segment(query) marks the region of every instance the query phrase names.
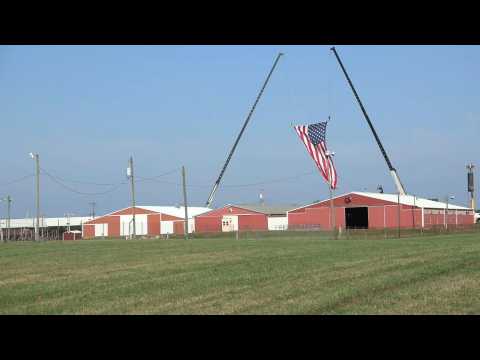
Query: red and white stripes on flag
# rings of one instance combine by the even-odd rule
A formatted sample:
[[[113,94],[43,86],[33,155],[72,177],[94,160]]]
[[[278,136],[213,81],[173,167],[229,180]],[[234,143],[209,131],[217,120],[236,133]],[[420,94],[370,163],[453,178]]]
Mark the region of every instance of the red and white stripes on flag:
[[[332,189],[335,189],[337,185],[337,173],[333,162],[332,155],[327,149],[325,138],[327,122],[323,122],[315,124],[294,126],[295,130],[304,144],[308,152],[315,162],[320,172]]]

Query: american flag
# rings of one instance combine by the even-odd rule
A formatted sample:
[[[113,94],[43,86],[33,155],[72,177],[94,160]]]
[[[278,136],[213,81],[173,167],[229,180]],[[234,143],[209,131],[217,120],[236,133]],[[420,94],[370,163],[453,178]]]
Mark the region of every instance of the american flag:
[[[315,162],[320,172],[332,189],[335,189],[337,185],[337,175],[335,167],[333,163],[332,153],[327,150],[325,137],[326,133],[327,122],[322,122],[315,124],[294,126],[295,130],[306,147],[308,152]]]

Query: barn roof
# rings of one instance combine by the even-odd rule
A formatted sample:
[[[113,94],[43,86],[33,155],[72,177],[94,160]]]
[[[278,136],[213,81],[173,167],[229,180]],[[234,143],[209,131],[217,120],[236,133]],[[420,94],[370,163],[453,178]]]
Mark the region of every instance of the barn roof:
[[[142,209],[150,211],[154,213],[159,213],[176,217],[180,218],[184,218],[185,215],[183,206],[152,206],[136,205],[135,208],[138,209]],[[205,207],[192,207],[188,206],[188,215],[189,219],[193,218],[193,217],[204,213],[213,210]],[[88,220],[99,220],[97,219],[102,218],[133,208],[128,206],[127,208],[119,209],[112,212],[96,217],[98,218],[92,219],[91,218]]]
[[[260,204],[239,204],[237,205],[233,205],[244,209],[261,213],[268,215],[286,215],[287,212],[293,209],[299,205],[285,204],[274,205]]]
[[[208,211],[198,215],[206,215],[208,213],[222,209],[233,207],[238,208],[245,210],[267,215],[281,215],[286,216],[287,212],[294,209],[297,205],[282,205],[248,204],[227,204],[219,208],[213,209],[208,209]]]
[[[168,215],[177,217],[184,218],[185,214],[185,207],[183,206],[136,206],[136,208],[140,208],[151,211]],[[212,210],[212,209],[204,207],[193,207],[187,206],[189,219],[193,217]]]
[[[40,217],[40,227],[56,227],[58,226],[65,227],[69,225],[72,226],[79,226],[84,223],[93,219],[90,217],[66,217],[44,218]],[[10,219],[10,228],[33,228],[35,225],[36,217],[31,218],[15,219]],[[0,227],[4,229],[7,225],[7,219],[0,219]]]
[[[436,209],[446,209],[446,202],[435,201],[423,198],[417,197],[413,195],[400,195],[400,203],[403,205],[416,206],[421,208]],[[393,194],[362,192],[352,192],[355,194],[366,196],[377,199],[397,203],[398,201],[398,194]],[[461,210],[470,210],[469,208],[451,204],[449,201],[448,208],[454,210],[454,209]]]

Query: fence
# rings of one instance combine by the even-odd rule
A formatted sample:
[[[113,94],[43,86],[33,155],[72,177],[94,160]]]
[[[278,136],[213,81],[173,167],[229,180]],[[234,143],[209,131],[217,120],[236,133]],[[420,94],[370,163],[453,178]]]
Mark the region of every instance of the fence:
[[[450,225],[447,229],[443,225],[433,226],[426,228],[401,228],[400,231],[396,228],[374,229],[340,229],[334,232],[316,225],[307,225],[297,226],[292,229],[291,227],[285,231],[265,231],[247,230],[235,232],[193,233],[189,237],[193,239],[212,238],[226,238],[242,240],[243,239],[268,239],[273,238],[277,239],[286,238],[294,238],[337,239],[353,240],[358,239],[388,239],[414,237],[433,236],[468,233],[476,233],[480,234],[480,224],[472,224],[470,225]],[[176,238],[174,235],[170,238]]]
[[[217,231],[213,232],[189,233],[189,239],[223,239],[246,240],[280,239],[284,238],[293,239],[307,238],[325,240],[333,239],[348,240],[391,239],[411,237],[437,236],[453,234],[472,233],[476,233],[480,235],[480,224],[472,224],[470,225],[450,225],[447,229],[442,225],[432,226],[428,228],[401,228],[400,231],[396,228],[376,229],[341,229],[334,232],[316,225],[307,225],[299,226],[283,231],[253,230],[255,229],[230,232],[225,232]],[[10,241],[28,241],[33,239],[34,233],[32,229],[11,229],[10,237]],[[44,232],[40,231],[42,241],[51,240],[62,240],[62,233],[67,230],[61,227],[58,229],[44,229]],[[146,236],[138,235],[137,239],[182,239],[185,237],[180,234],[170,234],[168,235]],[[6,240],[6,229],[3,229],[3,239]],[[106,236],[105,239],[113,239]]]
[[[251,230],[236,231],[230,232],[209,232],[193,233],[189,234],[189,239],[221,239],[244,240],[283,239],[284,238],[292,239],[299,238],[306,238],[326,240],[333,239],[347,240],[376,239],[394,239],[399,238],[448,235],[458,233],[478,233],[480,236],[480,224],[473,225],[466,225],[450,226],[446,230],[444,226],[434,226],[427,228],[401,228],[399,233],[398,228],[374,229],[342,229],[335,232],[321,227],[317,225],[300,226],[283,231]],[[183,239],[183,235],[169,235],[168,239],[179,239]],[[159,239],[167,239],[165,236],[160,236]]]
[[[32,228],[10,228],[9,232],[8,229],[3,227],[4,228],[0,228],[0,237],[1,241],[5,242],[22,241],[33,241],[35,234],[35,230]],[[63,233],[68,232],[68,227],[59,226],[61,227],[39,227],[39,236],[41,240],[62,240]],[[71,228],[74,229],[73,225]]]
[[[429,236],[448,235],[458,233],[458,234],[465,233],[480,233],[480,226],[472,224],[473,225],[464,225],[450,226],[446,229],[443,225],[433,226],[426,228],[401,228],[400,230],[397,228],[375,229],[348,229],[339,234],[339,238],[350,239],[391,239],[395,238],[418,237]]]

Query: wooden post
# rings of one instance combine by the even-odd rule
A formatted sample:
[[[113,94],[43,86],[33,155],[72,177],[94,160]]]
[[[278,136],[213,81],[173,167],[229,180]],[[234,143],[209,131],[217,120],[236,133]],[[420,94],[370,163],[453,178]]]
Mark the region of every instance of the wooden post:
[[[333,200],[333,199],[332,176],[331,171],[329,173],[329,183],[330,203],[330,214],[332,234],[335,240],[337,238],[336,233],[336,225],[335,212]],[[328,157],[332,156],[329,153]]]
[[[329,184],[330,196],[330,205],[331,221],[331,225],[332,233],[335,240],[337,238],[336,233],[336,225],[335,210],[333,200],[333,190],[331,186]]]
[[[136,207],[135,200],[134,174],[133,161],[133,156],[131,156],[129,160],[129,166],[127,172],[127,176],[129,175],[131,182],[131,186],[132,206],[132,214],[133,230],[132,239],[136,239],[136,216],[135,205]]]
[[[401,235],[400,234],[400,223],[401,219],[400,210],[400,193],[398,193],[398,237],[399,239]]]
[[[185,240],[188,240],[188,207],[187,202],[186,183],[186,179],[185,168],[186,167],[182,166],[182,180],[183,188],[184,208],[185,212],[184,225],[184,236]]]

